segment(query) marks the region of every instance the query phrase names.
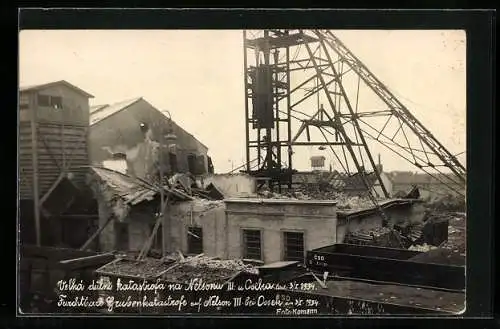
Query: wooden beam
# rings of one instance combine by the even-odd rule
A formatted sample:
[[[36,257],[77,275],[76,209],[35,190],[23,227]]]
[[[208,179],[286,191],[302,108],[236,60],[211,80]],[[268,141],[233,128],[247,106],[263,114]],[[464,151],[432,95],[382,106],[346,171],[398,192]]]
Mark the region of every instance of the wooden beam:
[[[155,225],[151,234],[146,241],[144,245],[137,258],[137,260],[140,260],[144,258],[148,253],[151,247],[152,243],[163,220],[163,216],[160,215],[157,219]]]
[[[31,125],[32,158],[33,176],[33,190],[34,212],[35,227],[36,237],[36,245],[41,247],[41,235],[40,220],[39,197],[38,165],[37,125],[37,93],[30,93],[29,101],[31,113],[30,117]]]
[[[58,177],[54,182],[49,189],[42,197],[39,202],[39,206],[42,206],[45,201],[47,200],[50,195],[65,176],[66,173],[64,169],[60,172],[60,173]]]
[[[109,216],[106,222],[95,232],[94,233],[82,246],[80,249],[81,250],[85,250],[92,242],[107,226],[114,218],[114,216]]]
[[[146,240],[145,244],[139,254],[136,260],[140,260],[144,258],[148,253],[151,247],[153,241],[156,236],[158,230],[160,226],[160,224],[164,223],[165,211],[169,201],[169,196],[168,194],[164,205],[165,209],[161,209],[161,212],[156,222],[152,232],[148,239]],[[162,244],[163,246],[163,242],[162,240]],[[164,253],[161,254],[164,255]]]

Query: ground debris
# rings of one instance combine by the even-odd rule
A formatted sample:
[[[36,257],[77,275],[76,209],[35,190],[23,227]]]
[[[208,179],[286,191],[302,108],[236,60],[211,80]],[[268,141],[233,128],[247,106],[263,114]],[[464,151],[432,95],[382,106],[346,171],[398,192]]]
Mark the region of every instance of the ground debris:
[[[162,277],[165,281],[186,283],[195,278],[199,278],[209,282],[214,282],[228,279],[232,276],[239,272],[245,272],[253,274],[259,273],[253,265],[245,264],[241,259],[222,260],[210,257],[200,256],[195,256],[193,257],[187,257],[184,261],[180,261],[163,274]]]
[[[434,263],[450,265],[463,266],[465,265],[465,258],[456,252],[447,249],[441,248],[434,248],[436,249],[431,249],[423,253],[417,255],[409,259],[410,261],[422,263]]]
[[[408,248],[408,250],[413,251],[428,252],[426,251],[432,250],[438,248],[435,246],[430,245],[426,244],[422,244],[424,245],[413,245]]]

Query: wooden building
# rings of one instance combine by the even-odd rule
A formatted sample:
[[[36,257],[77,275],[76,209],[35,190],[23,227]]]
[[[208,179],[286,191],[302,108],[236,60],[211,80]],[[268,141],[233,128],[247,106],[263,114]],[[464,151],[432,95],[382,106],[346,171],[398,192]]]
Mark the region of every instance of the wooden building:
[[[88,155],[87,142],[89,115],[89,99],[94,96],[63,80],[39,85],[20,88],[19,101],[19,138],[18,142],[19,192],[19,197],[21,201],[21,222],[22,230],[38,232],[37,242],[40,242],[40,225],[45,224],[40,221],[40,212],[45,217],[49,217],[56,212],[60,213],[65,211],[61,206],[70,206],[74,198],[67,191],[69,187],[74,193],[81,186],[85,185],[86,174],[89,170],[84,167],[90,164]],[[61,192],[56,200],[48,200],[55,191],[60,188],[65,184],[66,192]],[[49,209],[48,202],[59,209],[55,212]]]

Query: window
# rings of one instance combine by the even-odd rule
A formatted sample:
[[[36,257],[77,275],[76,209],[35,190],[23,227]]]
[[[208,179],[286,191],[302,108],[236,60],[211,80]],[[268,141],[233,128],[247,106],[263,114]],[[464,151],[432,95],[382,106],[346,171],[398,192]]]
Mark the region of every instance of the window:
[[[243,256],[245,259],[262,260],[261,247],[261,230],[243,230],[243,244],[244,248],[243,252]]]
[[[187,157],[188,165],[188,169],[190,173],[195,174],[196,170],[196,155],[192,154],[189,154]]]
[[[284,261],[304,261],[304,242],[303,233],[299,232],[284,232]]]
[[[30,106],[29,101],[30,101],[29,96],[25,95],[20,95],[19,100],[19,106],[20,110],[24,110],[29,109]]]
[[[188,229],[188,234],[187,238],[188,244],[188,254],[199,254],[203,253],[203,239],[202,228],[200,227],[191,227],[189,228]]]
[[[207,158],[208,166],[208,172],[209,174],[213,174],[214,172],[214,168],[211,157],[208,156]]]
[[[50,99],[50,103],[51,107],[55,108],[56,109],[62,109],[63,105],[62,103],[62,99],[61,97],[51,96]]]
[[[168,158],[169,156],[169,161],[170,169],[172,173],[176,173],[178,170],[177,161],[177,157],[175,153],[169,153]]]
[[[63,105],[62,97],[56,96],[52,96],[39,94],[38,97],[38,105],[42,107],[51,107],[55,109],[62,109]]]
[[[119,222],[115,222],[115,246],[116,249],[122,251],[128,251],[129,249],[129,231],[128,224]]]
[[[38,97],[38,105],[41,106],[46,107],[50,107],[50,96],[44,95],[39,94]]]
[[[198,157],[197,155],[196,172],[193,174],[198,175],[202,175],[206,173],[205,166],[205,158],[203,155],[199,155]]]

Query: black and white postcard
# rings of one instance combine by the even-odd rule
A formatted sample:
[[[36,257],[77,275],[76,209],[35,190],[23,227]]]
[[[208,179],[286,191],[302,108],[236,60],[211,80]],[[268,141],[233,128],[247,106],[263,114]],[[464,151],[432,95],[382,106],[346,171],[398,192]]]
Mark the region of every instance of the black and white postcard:
[[[83,314],[106,316],[117,314],[179,314],[295,316],[340,315],[451,315],[464,313],[466,297],[466,33],[462,30],[200,30],[30,30],[19,33],[18,182],[19,209],[18,228],[18,307],[20,315]]]

